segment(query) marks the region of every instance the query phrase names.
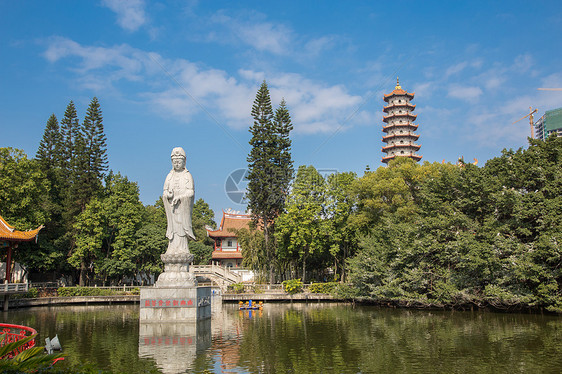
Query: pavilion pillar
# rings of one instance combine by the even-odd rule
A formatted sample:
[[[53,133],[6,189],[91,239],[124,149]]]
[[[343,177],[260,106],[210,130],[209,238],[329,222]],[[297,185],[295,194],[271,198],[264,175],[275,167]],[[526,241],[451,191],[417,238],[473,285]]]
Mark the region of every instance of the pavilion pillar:
[[[5,283],[10,283],[11,277],[11,268],[12,256],[13,244],[11,243],[9,243],[7,252],[6,263],[6,272]]]
[[[11,267],[12,255],[13,245],[14,244],[10,243],[8,245],[6,261],[6,268],[5,287],[7,287],[7,284],[10,283],[11,273]],[[3,300],[3,311],[7,313],[9,306],[9,294],[5,293]]]

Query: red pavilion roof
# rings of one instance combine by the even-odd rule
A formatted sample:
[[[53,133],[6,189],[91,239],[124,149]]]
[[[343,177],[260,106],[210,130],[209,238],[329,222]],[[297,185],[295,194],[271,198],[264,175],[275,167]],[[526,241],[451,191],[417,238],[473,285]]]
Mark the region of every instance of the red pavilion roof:
[[[212,252],[212,259],[242,259],[243,257],[241,252],[239,251],[226,251],[216,250]]]
[[[243,228],[248,228],[251,221],[251,215],[233,213],[225,212],[223,210],[223,215],[220,226],[219,230],[207,230],[208,236],[212,238],[231,237],[237,237],[236,231]]]
[[[25,241],[30,241],[36,239],[39,232],[44,226],[41,226],[34,230],[25,231],[21,231],[15,230],[15,228],[9,224],[0,216],[0,241],[16,242]]]

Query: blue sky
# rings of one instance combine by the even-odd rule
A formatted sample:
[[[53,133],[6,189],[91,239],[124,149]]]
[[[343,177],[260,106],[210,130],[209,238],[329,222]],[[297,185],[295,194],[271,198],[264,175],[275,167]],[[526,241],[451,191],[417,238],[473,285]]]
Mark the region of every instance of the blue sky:
[[[530,133],[528,122],[511,123],[528,113],[529,106],[543,111],[562,107],[562,91],[537,91],[539,87],[562,87],[562,3],[558,1],[446,1],[320,1],[246,2],[216,1],[14,1],[0,0],[0,146],[21,148],[32,158],[35,154],[49,116],[54,113],[60,121],[70,100],[75,101],[81,121],[92,97],[97,96],[103,110],[110,168],[139,183],[142,202],[152,204],[160,197],[165,176],[171,168],[169,155],[174,146],[182,146],[188,154],[187,164],[195,179],[197,198],[204,198],[220,218],[222,209],[245,210],[244,206],[231,201],[225,192],[225,183],[230,173],[247,165],[251,105],[261,81],[267,80],[275,107],[285,97],[293,122],[293,157],[296,167],[304,164],[327,170],[354,171],[362,175],[366,165],[381,167],[383,93],[392,92],[398,75],[403,88],[414,93],[423,161],[456,161],[461,154],[467,161],[477,157],[480,165],[501,153],[501,149],[525,147]]]

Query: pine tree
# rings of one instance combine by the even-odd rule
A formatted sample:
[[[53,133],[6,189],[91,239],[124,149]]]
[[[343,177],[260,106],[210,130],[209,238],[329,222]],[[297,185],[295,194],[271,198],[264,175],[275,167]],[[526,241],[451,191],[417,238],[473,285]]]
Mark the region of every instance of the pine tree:
[[[107,170],[106,137],[104,133],[102,112],[101,111],[98,99],[94,96],[87,110],[87,115],[79,128],[80,130],[75,146],[75,160],[76,168],[75,172],[77,177],[76,184],[76,188],[81,199],[83,208],[87,204],[90,199],[98,194],[102,186],[102,181]]]
[[[254,119],[254,123],[250,130],[252,137],[249,143],[252,147],[247,159],[248,163],[248,186],[247,190],[248,206],[255,224],[263,229],[265,251],[269,268],[269,277],[271,284],[274,279],[275,253],[275,246],[273,241],[274,227],[275,220],[283,208],[289,182],[293,172],[290,150],[290,144],[289,133],[292,128],[289,114],[284,101],[274,115],[267,83],[264,81],[257,92],[251,114]]]
[[[70,101],[67,107],[63,118],[61,122],[61,126],[60,130],[61,134],[61,155],[62,153],[61,165],[68,174],[72,168],[72,162],[75,152],[75,146],[77,138],[79,135],[79,122],[75,106],[72,100]]]
[[[88,108],[86,117],[83,123],[83,136],[85,140],[86,151],[88,152],[89,160],[89,173],[90,171],[95,179],[102,181],[108,168],[106,141],[104,130],[102,113],[98,99],[94,96]]]
[[[49,185],[49,190],[46,200],[45,207],[49,217],[41,234],[42,239],[39,243],[40,250],[38,252],[43,256],[41,266],[45,269],[60,269],[67,247],[61,240],[65,232],[65,222],[63,218],[63,202],[66,196],[67,180],[68,176],[62,168],[63,155],[62,138],[59,125],[56,117],[53,113],[49,118],[46,125],[43,137],[39,145],[36,157],[42,169],[46,174]]]
[[[61,153],[61,135],[58,121],[54,113],[48,119],[42,139],[40,143],[36,154],[36,158],[44,169],[49,169],[61,166],[60,165]]]
[[[274,120],[274,130],[278,137],[277,149],[275,162],[278,168],[277,179],[273,182],[276,182],[278,191],[278,195],[282,201],[283,206],[288,193],[288,187],[294,173],[292,157],[290,152],[292,143],[289,136],[290,132],[293,128],[290,115],[284,99],[283,99],[275,113]]]

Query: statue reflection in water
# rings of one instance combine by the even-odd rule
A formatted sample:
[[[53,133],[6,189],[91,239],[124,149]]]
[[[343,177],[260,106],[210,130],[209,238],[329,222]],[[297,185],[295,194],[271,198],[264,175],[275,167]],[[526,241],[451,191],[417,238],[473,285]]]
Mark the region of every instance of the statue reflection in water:
[[[201,354],[211,346],[211,319],[207,319],[202,321],[190,323],[141,323],[139,334],[139,357],[154,360],[158,368],[164,373],[185,373],[191,368],[198,354]]]

